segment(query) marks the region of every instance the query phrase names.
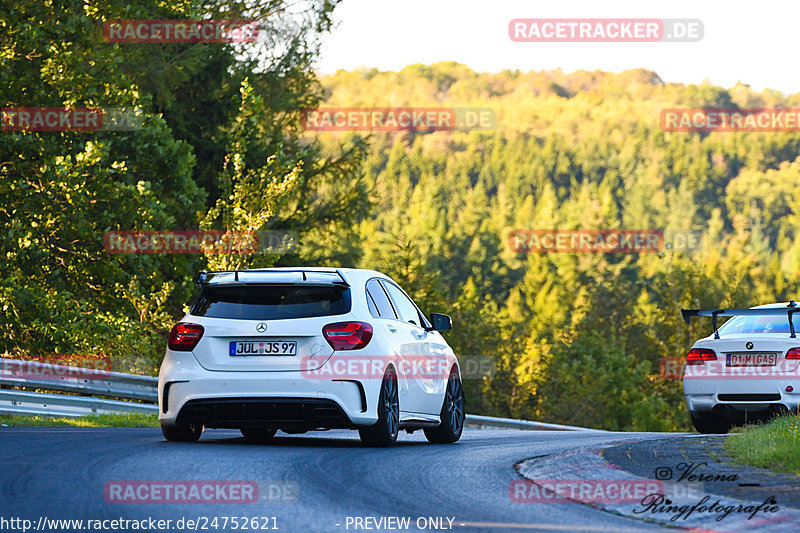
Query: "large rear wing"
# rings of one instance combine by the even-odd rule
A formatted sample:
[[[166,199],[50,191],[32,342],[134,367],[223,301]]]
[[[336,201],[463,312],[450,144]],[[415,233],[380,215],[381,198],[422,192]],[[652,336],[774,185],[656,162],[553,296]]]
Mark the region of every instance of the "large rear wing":
[[[715,339],[720,339],[717,324],[717,317],[752,316],[787,316],[790,332],[790,338],[796,338],[795,330],[793,324],[792,315],[800,311],[800,307],[793,300],[785,307],[735,309],[681,309],[681,313],[684,320],[687,324],[691,324],[691,317],[700,316],[712,318],[714,331]]]

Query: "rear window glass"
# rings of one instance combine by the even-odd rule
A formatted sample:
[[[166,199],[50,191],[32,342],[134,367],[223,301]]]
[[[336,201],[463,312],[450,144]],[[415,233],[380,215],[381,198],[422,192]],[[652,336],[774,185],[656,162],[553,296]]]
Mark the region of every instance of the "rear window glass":
[[[788,319],[786,315],[780,316],[744,316],[734,317],[729,320],[719,328],[720,334],[724,333],[728,334],[765,333],[790,333],[789,328]],[[793,316],[793,321],[797,330],[799,321],[798,316]]]
[[[251,320],[274,320],[336,315],[348,313],[351,307],[350,289],[333,285],[315,286],[262,285],[257,286],[223,287],[208,287],[203,290],[191,309],[190,314],[203,317]]]

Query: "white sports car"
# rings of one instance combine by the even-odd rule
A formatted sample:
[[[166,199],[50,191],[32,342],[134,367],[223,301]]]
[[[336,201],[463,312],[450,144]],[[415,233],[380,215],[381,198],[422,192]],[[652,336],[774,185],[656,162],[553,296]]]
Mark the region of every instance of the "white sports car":
[[[452,328],[450,316],[434,313],[427,319],[412,300],[389,276],[370,270],[322,268],[275,268],[258,270],[201,273],[195,281],[200,291],[188,314],[172,329],[159,377],[159,420],[166,440],[191,441],[199,439],[204,428],[239,428],[246,440],[267,441],[279,430],[289,433],[336,428],[357,429],[363,442],[370,445],[392,445],[401,429],[410,433],[421,428],[430,442],[451,443],[460,439],[465,419],[463,387],[457,357],[439,332]]]
[[[746,309],[681,310],[687,324],[693,315],[712,317],[714,331],[711,335],[697,341],[687,355],[683,379],[686,402],[695,427],[700,433],[727,433],[733,425],[740,425],[749,420],[756,421],[765,420],[777,414],[800,409],[800,374],[797,367],[800,362],[800,342],[795,333],[793,314],[800,311],[800,307],[793,302],[777,303]],[[733,317],[721,326],[717,330],[717,317]]]

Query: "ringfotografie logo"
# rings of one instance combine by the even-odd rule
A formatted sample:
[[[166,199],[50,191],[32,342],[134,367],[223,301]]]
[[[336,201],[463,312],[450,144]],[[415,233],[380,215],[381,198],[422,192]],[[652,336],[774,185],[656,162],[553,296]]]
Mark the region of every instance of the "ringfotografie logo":
[[[662,494],[651,494],[642,499],[638,506],[633,509],[633,513],[639,515],[660,515],[668,517],[670,521],[675,522],[688,519],[693,516],[699,516],[704,515],[712,517],[719,522],[732,515],[744,515],[749,521],[761,513],[766,515],[778,512],[780,509],[774,496],[769,496],[759,504],[723,503],[721,499],[705,495],[694,503],[679,503]]]

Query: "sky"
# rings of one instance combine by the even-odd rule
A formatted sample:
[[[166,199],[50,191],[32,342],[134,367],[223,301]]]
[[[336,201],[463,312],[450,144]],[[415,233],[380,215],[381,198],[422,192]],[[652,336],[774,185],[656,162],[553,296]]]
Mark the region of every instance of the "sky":
[[[523,71],[561,69],[568,73],[578,70],[601,70],[615,72],[636,68],[652,69],[666,82],[701,83],[705,80],[727,88],[741,81],[758,90],[769,88],[788,94],[800,92],[800,69],[795,62],[800,32],[800,3],[795,0],[761,0],[757,1],[675,0],[655,2],[612,0],[562,0],[546,2],[538,0],[344,0],[336,9],[337,28],[323,38],[322,54],[317,66],[319,73],[328,74],[340,69],[352,70],[361,67],[376,67],[382,70],[398,70],[409,64],[457,61],[479,72],[496,72],[506,69]],[[705,34],[700,42],[618,43],[514,43],[507,34],[509,21],[516,18],[659,18],[701,19]]]

